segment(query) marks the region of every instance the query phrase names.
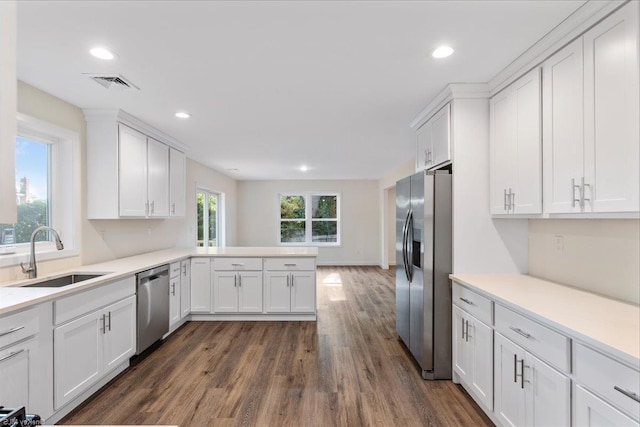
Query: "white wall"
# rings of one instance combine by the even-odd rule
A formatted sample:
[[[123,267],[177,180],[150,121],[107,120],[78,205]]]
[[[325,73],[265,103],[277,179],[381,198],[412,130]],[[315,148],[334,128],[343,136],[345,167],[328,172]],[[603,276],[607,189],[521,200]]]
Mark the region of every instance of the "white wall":
[[[387,253],[387,259],[388,265],[396,265],[396,249],[395,245],[396,221],[395,211],[396,209],[396,191],[395,186],[385,190],[386,196],[386,203],[387,203],[385,212],[386,232],[385,236],[387,236],[385,244]]]
[[[337,192],[341,194],[341,238],[342,242],[340,247],[319,247],[318,265],[378,265],[380,261],[379,203],[378,180],[293,180],[291,181],[238,181],[238,245],[243,246],[278,246],[279,222],[278,224],[279,207],[278,194],[282,192],[314,192],[318,191]]]
[[[227,245],[235,244],[236,232],[235,212],[236,204],[236,185],[235,180],[212,170],[190,159],[187,160],[187,190],[186,195],[187,213],[184,219],[165,219],[87,220],[86,207],[86,123],[81,109],[23,82],[18,82],[18,112],[22,113],[72,131],[79,134],[81,167],[80,180],[80,202],[81,210],[79,256],[49,261],[38,262],[39,275],[43,275],[84,264],[89,264],[165,248],[195,244],[195,182],[226,193],[227,225]],[[18,265],[0,269],[0,282],[10,281],[25,278]]]
[[[531,275],[577,287],[640,305],[640,221],[636,219],[592,219],[542,219],[529,221],[529,271]]]
[[[527,273],[527,220],[515,219],[492,219],[490,215],[489,176],[489,99],[455,99],[452,106],[453,174],[453,273]]]

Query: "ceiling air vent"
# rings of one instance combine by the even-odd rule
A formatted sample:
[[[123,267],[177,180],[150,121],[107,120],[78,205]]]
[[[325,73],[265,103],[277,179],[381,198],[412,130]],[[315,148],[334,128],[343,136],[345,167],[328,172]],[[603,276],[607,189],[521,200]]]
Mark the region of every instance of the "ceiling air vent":
[[[115,75],[103,74],[85,74],[94,81],[109,90],[113,91],[140,90],[137,86],[123,76],[119,74]]]

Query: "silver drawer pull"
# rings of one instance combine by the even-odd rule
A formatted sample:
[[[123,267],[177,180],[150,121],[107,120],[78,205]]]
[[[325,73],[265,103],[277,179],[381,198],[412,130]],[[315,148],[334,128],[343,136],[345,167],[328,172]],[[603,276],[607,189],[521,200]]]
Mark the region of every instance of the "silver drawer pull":
[[[244,266],[244,263],[232,263],[232,266]]]
[[[614,390],[615,390],[636,401],[640,403],[640,396],[638,396],[638,394],[632,392],[621,388],[617,386],[614,386]]]
[[[8,355],[0,359],[0,362],[7,360],[16,356],[21,353],[25,351],[26,350],[22,349],[16,352],[11,353]]]
[[[532,335],[521,330],[520,328],[510,327],[511,330],[524,337],[528,339],[532,339]]]
[[[470,305],[476,305],[471,301],[462,297],[459,297],[459,299],[466,303]]]
[[[21,327],[16,327],[4,332],[0,333],[0,337],[5,336],[18,331],[24,329],[24,326],[19,326]]]
[[[285,263],[284,266],[290,267],[294,267],[298,264],[292,263]]]

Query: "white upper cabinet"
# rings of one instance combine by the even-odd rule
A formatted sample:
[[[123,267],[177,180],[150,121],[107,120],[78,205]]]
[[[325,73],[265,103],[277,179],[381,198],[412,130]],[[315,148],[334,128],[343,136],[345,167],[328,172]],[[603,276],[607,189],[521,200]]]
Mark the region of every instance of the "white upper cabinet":
[[[549,213],[620,213],[640,211],[639,197],[640,187],[640,137],[638,123],[640,108],[638,54],[638,2],[630,2],[595,26],[578,39],[545,61],[543,82],[544,146],[544,212]]]
[[[640,210],[639,198],[640,194],[640,107],[639,87],[640,83],[639,60],[639,4],[636,0],[613,14],[584,35],[584,94],[585,110],[584,145],[585,166],[584,170],[586,199],[591,199],[585,206],[585,211],[602,212],[635,212]]]
[[[417,132],[416,155],[416,171],[434,168],[447,162],[451,159],[450,142],[450,104],[447,104],[436,113],[419,128]]]
[[[186,158],[185,154],[170,147],[169,152],[169,216],[174,217],[184,217],[185,213],[186,169]]]
[[[541,102],[540,69],[535,68],[495,96],[490,100],[491,134],[490,142],[491,182],[491,214],[538,214],[542,213],[541,152]]]
[[[171,216],[184,216],[185,204],[185,155],[168,145],[178,143],[122,111],[110,110],[94,110],[88,109],[83,111],[87,122],[87,215],[89,219],[146,218],[165,218]]]

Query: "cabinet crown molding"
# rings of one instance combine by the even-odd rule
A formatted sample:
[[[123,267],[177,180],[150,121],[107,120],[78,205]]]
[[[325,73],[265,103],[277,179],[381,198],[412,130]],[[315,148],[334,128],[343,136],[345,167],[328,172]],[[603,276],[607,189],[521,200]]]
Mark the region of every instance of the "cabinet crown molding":
[[[188,152],[189,146],[180,142],[176,139],[169,135],[126,112],[120,109],[105,109],[87,108],[82,110],[87,123],[97,121],[112,120],[129,126],[161,142],[182,152]]]
[[[413,129],[417,129],[436,113],[448,102],[454,99],[470,99],[489,98],[489,86],[485,83],[450,83],[410,122],[409,126]]]

